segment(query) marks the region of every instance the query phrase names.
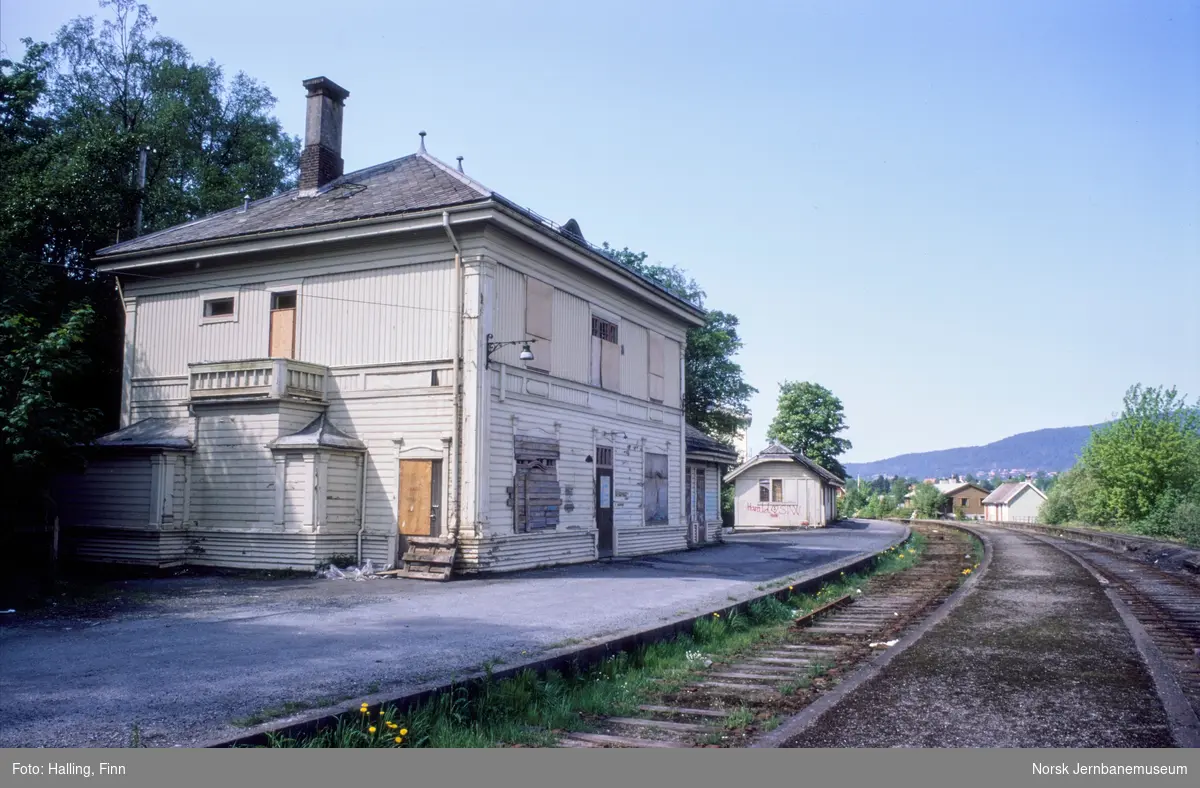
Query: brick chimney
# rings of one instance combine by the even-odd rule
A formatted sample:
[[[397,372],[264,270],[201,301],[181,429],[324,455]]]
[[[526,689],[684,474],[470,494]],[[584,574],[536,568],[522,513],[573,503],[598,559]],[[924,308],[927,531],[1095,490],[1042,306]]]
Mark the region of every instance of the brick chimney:
[[[307,90],[307,107],[304,145],[300,160],[299,188],[301,196],[312,196],[317,189],[342,175],[344,163],[341,156],[342,118],[344,101],[350,93],[324,76],[303,81],[303,85]]]

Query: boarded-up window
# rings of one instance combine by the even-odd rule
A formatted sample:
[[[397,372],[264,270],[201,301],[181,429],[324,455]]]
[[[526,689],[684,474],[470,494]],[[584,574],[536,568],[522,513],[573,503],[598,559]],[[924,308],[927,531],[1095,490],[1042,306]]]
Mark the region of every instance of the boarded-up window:
[[[646,523],[667,523],[669,519],[668,464],[668,455],[662,454],[645,453],[644,510]]]
[[[661,403],[664,399],[664,382],[665,362],[664,339],[662,335],[649,330],[648,335],[648,365],[649,399]]]
[[[531,277],[526,277],[526,334],[539,340],[535,358],[526,362],[527,367],[544,371],[550,371],[551,348],[550,343],[553,338],[553,310],[554,290],[553,286]]]
[[[591,384],[610,390],[619,389],[621,347],[618,338],[618,324],[593,314],[592,318],[591,359]]]
[[[514,483],[514,512],[515,530],[520,533],[556,528],[562,504],[557,476],[557,464],[559,457],[559,447],[557,441],[533,437],[516,436],[514,448],[517,468]]]

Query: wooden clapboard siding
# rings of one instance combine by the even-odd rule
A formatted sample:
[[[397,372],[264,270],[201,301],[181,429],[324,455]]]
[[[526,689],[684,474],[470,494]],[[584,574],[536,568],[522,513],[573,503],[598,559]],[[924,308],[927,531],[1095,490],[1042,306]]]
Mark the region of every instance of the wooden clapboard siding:
[[[621,358],[620,390],[622,394],[641,400],[649,399],[648,376],[648,333],[646,329],[631,321],[622,321],[619,329],[621,344],[624,349],[624,354]]]
[[[65,553],[77,560],[104,563],[114,563],[158,567],[176,566],[187,562],[189,539],[186,530],[168,530],[162,531],[138,529],[97,527],[93,525],[64,528],[62,536]]]
[[[362,440],[367,446],[365,525],[367,531],[388,535],[396,534],[398,518],[399,471],[396,439],[400,439],[401,457],[441,459],[442,437],[451,434],[453,429],[453,400],[448,386],[411,393],[396,391],[384,395],[332,400],[328,409],[328,418],[340,428]]]
[[[343,530],[347,527],[357,528],[359,518],[360,498],[360,459],[358,455],[341,453],[334,453],[330,455],[326,470],[327,475],[325,490],[327,498],[326,523],[333,530]]]
[[[513,571],[555,565],[585,562],[595,559],[595,531],[546,531],[524,534],[490,535],[486,537],[460,536],[455,571],[461,573]]]
[[[303,283],[299,329],[300,359],[335,367],[356,365],[424,361],[452,358],[454,353],[454,269],[452,261],[306,277]]]
[[[190,547],[189,564],[218,567],[241,568],[290,569],[300,571],[312,571],[335,555],[354,555],[357,547],[355,533],[319,533],[258,532],[234,530],[195,529],[189,533]]]
[[[311,495],[308,482],[308,469],[302,452],[289,452],[284,455],[285,470],[284,475],[284,529],[295,530],[311,522]]]
[[[56,497],[60,514],[60,522],[64,525],[106,525],[147,527],[151,521],[152,501],[152,472],[150,456],[145,455],[94,459],[83,473],[62,475],[56,481]]]
[[[197,442],[192,479],[192,517],[202,525],[213,526],[222,525],[275,524],[275,462],[268,443],[307,424],[303,415],[292,412],[282,413],[267,406],[248,409],[233,404],[217,407],[211,406],[198,413]]]
[[[265,357],[267,350],[269,315],[269,294],[263,289],[265,285],[261,282],[248,284],[245,288],[227,291],[236,298],[236,320],[202,323],[203,300],[216,294],[211,288],[145,296],[138,299],[136,324],[134,376],[141,378],[156,378],[187,375],[187,363],[210,362]]]
[[[676,525],[650,525],[641,527],[618,530],[616,555],[627,556],[666,552],[687,549],[686,529]]]
[[[683,461],[678,422],[674,425],[627,418],[612,410],[566,406],[548,399],[539,399],[509,391],[504,402],[498,399],[499,375],[494,374],[489,433],[489,453],[484,466],[488,469],[489,501],[487,534],[500,536],[513,533],[513,510],[508,505],[508,488],[513,485],[514,457],[513,434],[545,436],[558,441],[560,456],[556,467],[563,501],[558,532],[576,529],[594,532],[594,464],[585,461],[594,451],[594,441],[613,446],[613,526],[623,535],[626,529],[644,528],[642,498],[644,478],[641,439],[646,438],[646,450],[668,455],[669,526],[678,531],[679,539],[685,540],[682,503]],[[616,436],[593,437],[593,430],[619,432]],[[511,417],[518,417],[515,429]],[[515,373],[505,376],[513,380]]]

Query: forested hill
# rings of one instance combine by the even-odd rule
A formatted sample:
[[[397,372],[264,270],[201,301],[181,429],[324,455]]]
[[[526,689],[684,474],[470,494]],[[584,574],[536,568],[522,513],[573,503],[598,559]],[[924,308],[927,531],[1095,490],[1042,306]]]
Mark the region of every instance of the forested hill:
[[[955,474],[985,474],[989,471],[1065,471],[1073,465],[1091,433],[1092,426],[1050,428],[1019,434],[982,446],[964,447],[903,455],[867,463],[844,463],[849,476],[869,478],[879,475],[894,475],[919,478],[944,477]]]

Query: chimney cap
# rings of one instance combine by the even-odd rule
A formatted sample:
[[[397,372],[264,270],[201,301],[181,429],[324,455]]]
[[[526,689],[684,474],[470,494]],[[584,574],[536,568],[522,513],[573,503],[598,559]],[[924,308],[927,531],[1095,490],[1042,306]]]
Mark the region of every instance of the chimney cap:
[[[349,92],[326,77],[322,76],[303,80],[302,84],[308,91],[308,96],[325,95],[336,101],[343,101],[349,96]]]

